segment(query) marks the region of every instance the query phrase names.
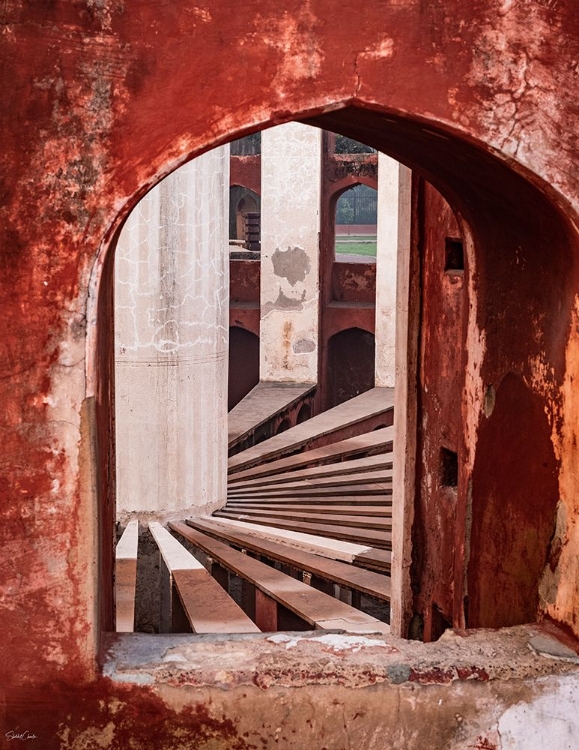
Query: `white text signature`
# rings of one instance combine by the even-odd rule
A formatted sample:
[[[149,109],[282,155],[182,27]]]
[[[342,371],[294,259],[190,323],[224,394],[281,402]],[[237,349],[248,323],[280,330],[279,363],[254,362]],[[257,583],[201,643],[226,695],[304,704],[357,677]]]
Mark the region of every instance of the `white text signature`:
[[[33,740],[37,739],[37,736],[29,731],[30,730],[21,731],[18,729],[12,730],[6,733],[5,735],[8,741],[15,740]]]

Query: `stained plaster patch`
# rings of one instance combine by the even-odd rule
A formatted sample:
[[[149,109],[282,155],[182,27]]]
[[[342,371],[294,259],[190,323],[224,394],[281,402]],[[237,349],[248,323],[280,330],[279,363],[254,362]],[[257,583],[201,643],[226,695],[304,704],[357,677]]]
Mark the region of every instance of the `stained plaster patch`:
[[[284,310],[303,311],[306,295],[305,289],[299,299],[287,297],[282,290],[279,290],[278,296],[274,303],[269,302],[264,305],[262,311],[262,318],[264,318],[274,310]]]
[[[271,258],[274,272],[276,276],[284,278],[293,286],[299,282],[304,282],[311,268],[310,260],[306,251],[302,248],[298,246],[289,247],[284,251],[278,248],[273,254]]]
[[[386,648],[389,652],[396,651],[392,646],[384,641],[360,636],[337,634],[332,633],[315,638],[316,643],[324,645],[336,653],[340,652],[349,651],[356,653],[365,648],[375,647]],[[278,644],[285,644],[285,648],[288,650],[295,648],[298,644],[312,639],[309,639],[282,633],[278,633],[267,638],[267,641]]]
[[[294,354],[304,354],[314,352],[316,347],[315,344],[312,340],[306,339],[300,339],[294,343],[292,347]]]
[[[549,748],[572,750],[577,747],[577,738],[579,734],[579,713],[576,708],[579,697],[579,685],[576,676],[562,677],[543,694],[528,702],[521,701],[504,712],[498,722],[498,729],[502,748],[525,748],[525,750],[542,750]]]

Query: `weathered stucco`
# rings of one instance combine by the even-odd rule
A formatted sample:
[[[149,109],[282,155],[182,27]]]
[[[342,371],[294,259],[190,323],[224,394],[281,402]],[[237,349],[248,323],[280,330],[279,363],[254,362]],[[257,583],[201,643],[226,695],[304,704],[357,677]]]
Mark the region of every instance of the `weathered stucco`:
[[[576,699],[577,675],[560,676],[561,664],[550,659],[541,673],[511,679],[507,669],[491,681],[475,679],[442,686],[414,683],[407,702],[390,701],[383,683],[359,690],[350,683],[341,687],[330,660],[328,686],[297,688],[307,678],[296,670],[296,687],[279,686],[272,691],[202,687],[190,703],[188,689],[122,685],[101,676],[94,648],[101,630],[112,626],[110,569],[114,488],[109,399],[111,395],[111,244],[125,216],[151,185],[192,156],[259,127],[300,118],[369,143],[422,173],[462,215],[467,230],[470,267],[465,391],[462,397],[464,468],[476,476],[478,428],[485,418],[484,395],[512,372],[523,381],[544,417],[528,431],[531,445],[552,442],[561,521],[550,549],[539,608],[579,635],[577,441],[579,407],[575,303],[577,292],[577,71],[579,32],[573,0],[502,2],[493,0],[380,3],[304,3],[248,0],[241,9],[211,0],[201,7],[184,0],[170,3],[95,1],[36,3],[8,0],[0,9],[2,85],[0,178],[2,199],[0,386],[3,485],[0,533],[2,733],[27,728],[31,717],[38,717],[44,746],[178,747],[194,736],[197,746],[273,746],[284,709],[283,738],[303,731],[300,708],[328,747],[346,746],[347,734],[367,706],[359,746],[420,746],[426,732],[430,745],[500,747],[533,745],[533,728],[555,708],[551,738],[577,731],[569,702]],[[500,441],[501,414],[492,414],[486,439]],[[422,645],[409,645],[408,662],[419,675]],[[433,722],[433,714],[449,694],[452,707],[441,723]],[[472,514],[467,503],[457,509],[457,523],[465,529]],[[456,588],[455,613],[461,610],[465,590]],[[486,500],[472,483],[472,506]],[[251,71],[251,85],[240,85],[240,71]],[[468,717],[466,735],[460,735],[458,717]],[[457,561],[466,560],[466,548],[456,548]],[[292,705],[270,699],[290,696]]]
[[[302,124],[292,123],[265,131],[262,136],[262,171],[261,264],[260,378],[264,381],[316,382],[318,373],[319,267],[320,176],[321,164],[321,134],[319,130]]]
[[[107,637],[103,677],[88,689],[57,684],[41,699],[28,704],[34,711],[24,723],[8,709],[7,724],[35,736],[43,747],[82,750],[95,747],[150,748],[230,748],[238,750],[279,747],[370,748],[444,747],[459,750],[471,747],[497,750],[522,747],[539,750],[543,747],[569,748],[579,726],[574,704],[579,696],[577,656],[572,655],[555,630],[534,626],[490,633],[447,634],[438,643],[425,645],[374,636],[296,633],[233,637],[199,636],[194,644],[188,636],[161,636],[153,638],[140,634]],[[562,655],[558,662],[548,657],[549,651]],[[15,698],[24,698],[28,693],[18,689]]]
[[[229,261],[227,254],[227,196],[229,180],[229,147],[219,147],[181,167],[152,189],[139,203],[125,222],[117,244],[115,259],[115,414],[117,457],[117,516],[133,513],[170,515],[193,507],[208,513],[225,503],[227,474],[227,384]]]
[[[395,387],[396,298],[396,279],[397,257],[399,237],[407,232],[406,227],[399,227],[400,217],[399,213],[400,171],[406,169],[383,153],[378,155],[378,201],[376,299],[376,354],[375,373],[376,387]]]
[[[424,620],[424,635],[429,640],[438,638],[446,624],[463,625],[462,608],[454,613],[454,593],[456,585],[462,590],[462,568],[457,573],[459,580],[455,580],[454,560],[456,544],[464,546],[465,527],[456,523],[457,507],[468,490],[468,481],[464,482],[463,457],[458,455],[462,449],[463,433],[461,399],[464,388],[464,320],[468,305],[467,288],[468,270],[446,270],[446,238],[461,238],[461,231],[451,207],[433,187],[419,178],[415,178],[417,225],[420,238],[418,250],[422,269],[422,300],[420,328],[419,375],[420,422],[418,431],[417,512],[413,547],[414,565],[415,611]],[[443,475],[443,450],[457,455],[458,472],[457,481],[450,484]]]

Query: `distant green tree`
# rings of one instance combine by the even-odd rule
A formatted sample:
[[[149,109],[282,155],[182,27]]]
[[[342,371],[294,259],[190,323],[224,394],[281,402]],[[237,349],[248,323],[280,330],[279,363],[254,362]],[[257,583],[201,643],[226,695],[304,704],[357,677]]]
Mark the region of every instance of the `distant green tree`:
[[[335,154],[350,154],[373,153],[377,150],[348,137],[340,135],[336,135],[336,139]]]

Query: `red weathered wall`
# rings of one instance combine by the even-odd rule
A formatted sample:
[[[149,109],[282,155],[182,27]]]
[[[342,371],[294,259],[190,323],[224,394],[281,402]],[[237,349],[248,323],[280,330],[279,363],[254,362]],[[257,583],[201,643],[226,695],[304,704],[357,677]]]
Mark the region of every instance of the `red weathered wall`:
[[[348,302],[353,309],[357,306],[364,307],[372,307],[372,315],[374,313],[376,290],[376,264],[371,262],[354,263],[337,261],[332,263],[331,275],[331,302]]]
[[[445,270],[445,238],[461,238],[461,233],[457,221],[448,203],[430,184],[417,177],[415,181],[416,205],[413,218],[420,241],[419,250],[422,268],[422,284],[419,365],[419,413],[417,490],[414,555],[415,559],[416,612],[423,618],[425,639],[430,640],[442,635],[436,622],[440,618],[452,624],[454,619],[454,572],[455,536],[459,533],[464,543],[465,529],[457,529],[456,516],[459,489],[443,483],[441,449],[460,454],[458,474],[462,477],[464,473],[462,409],[465,371],[465,315],[467,303],[467,270],[454,272]]]
[[[230,273],[229,318],[230,327],[234,326],[245,329],[259,337],[260,327],[260,263],[259,258],[255,260],[231,260],[229,265]]]
[[[261,155],[239,156],[232,155],[230,158],[230,185],[237,185],[248,188],[261,196]]]
[[[555,513],[558,501],[557,462],[549,435],[549,424],[541,399],[528,388],[520,376],[508,372],[488,397],[487,418],[481,425],[477,455],[473,473],[472,528],[468,574],[468,611],[467,622],[470,627],[497,627],[532,621],[536,616],[539,603],[539,582],[546,564],[556,567],[558,553],[550,544],[555,531]]]
[[[552,471],[558,483],[558,525],[541,583],[540,609],[579,633],[576,563],[579,546],[579,504],[577,488],[579,401],[574,382],[579,375],[579,345],[574,298],[577,288],[577,68],[579,32],[574,1],[506,3],[439,0],[429,3],[343,3],[338,14],[331,0],[308,3],[247,0],[241,13],[213,0],[200,7],[180,0],[168,4],[118,0],[36,3],[9,0],[0,9],[2,84],[0,177],[1,187],[0,399],[3,483],[0,531],[1,613],[0,682],[6,730],[18,728],[36,715],[45,747],[89,746],[97,732],[118,723],[109,747],[127,747],[130,734],[137,732],[153,747],[179,745],[178,731],[185,727],[199,744],[216,735],[244,747],[227,715],[216,717],[199,692],[196,707],[167,708],[166,695],[145,686],[122,687],[106,678],[97,681],[95,601],[112,593],[106,559],[98,582],[98,548],[108,557],[110,530],[105,522],[98,545],[94,481],[106,477],[108,421],[99,423],[97,447],[89,439],[90,412],[84,397],[107,392],[105,355],[93,346],[95,322],[107,329],[106,293],[97,307],[98,269],[107,264],[106,250],[122,220],[149,187],[188,158],[216,144],[264,126],[298,117],[370,144],[418,170],[437,187],[463,217],[469,256],[469,310],[465,333],[468,351],[463,402],[464,482],[472,482],[472,499],[457,507],[456,524],[484,523],[484,503],[494,512],[506,512],[510,483],[489,487],[478,483],[486,446],[499,444],[513,406],[530,406],[529,447],[547,461],[539,492],[552,508]],[[488,585],[488,565],[480,577],[466,541],[455,553],[455,579],[481,591]],[[409,740],[418,714],[427,721],[427,688],[415,686],[412,719],[400,726],[400,747]],[[443,714],[445,747],[456,734],[456,707],[474,705],[473,692],[457,692],[452,714]],[[536,477],[523,472],[515,508]],[[497,395],[491,416],[484,412],[485,395],[492,386]],[[265,709],[253,690],[244,711]],[[454,616],[461,610],[465,591],[455,587]],[[239,86],[239,69],[251,70],[251,86]],[[340,692],[339,702],[355,701],[354,690]],[[69,732],[54,740],[56,721]],[[146,732],[134,719],[147,716]],[[71,710],[71,693],[83,711]]]

